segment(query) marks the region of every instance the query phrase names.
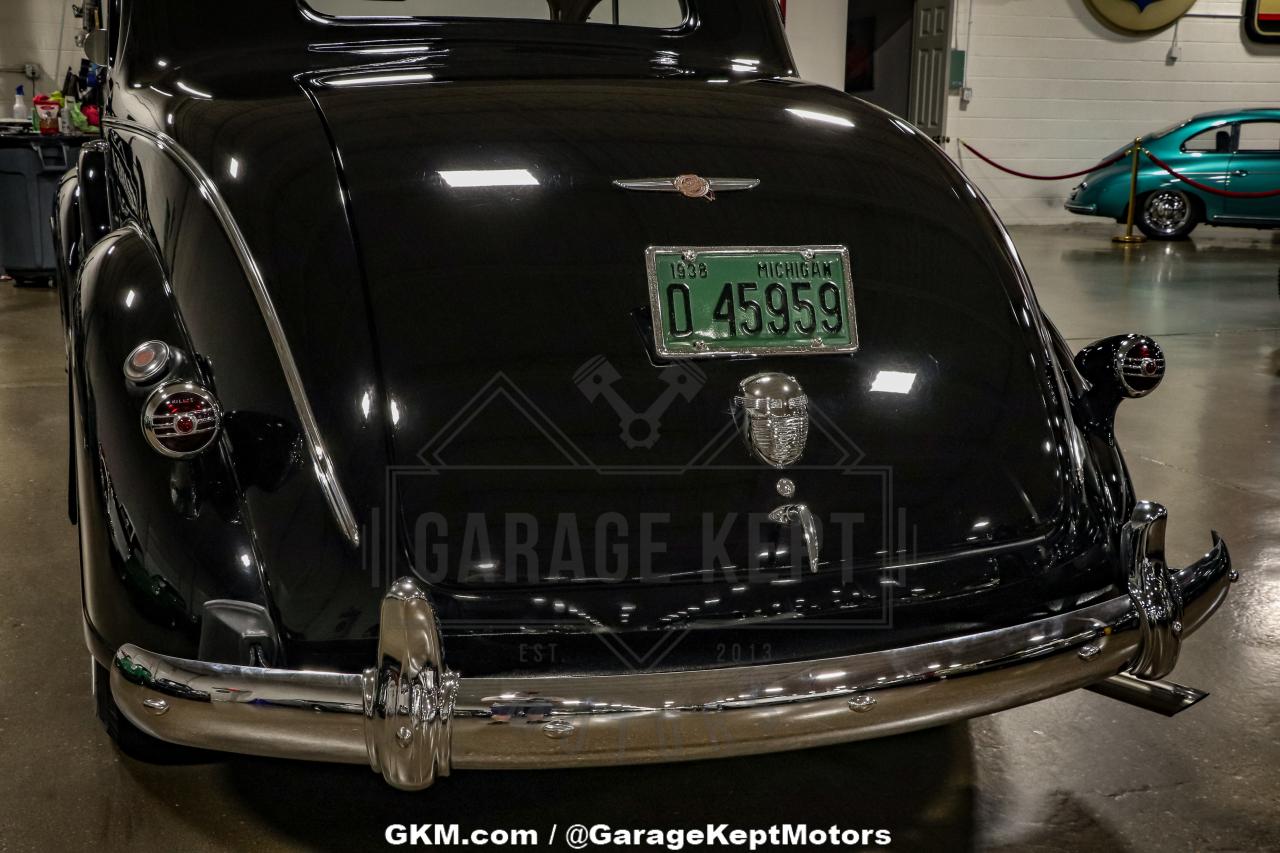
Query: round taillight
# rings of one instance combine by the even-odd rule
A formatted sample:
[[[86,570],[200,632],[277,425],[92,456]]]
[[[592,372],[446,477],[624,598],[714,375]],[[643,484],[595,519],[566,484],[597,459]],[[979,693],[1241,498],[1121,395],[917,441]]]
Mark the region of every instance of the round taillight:
[[[1137,398],[1148,395],[1160,384],[1164,376],[1166,365],[1164,353],[1158,344],[1151,338],[1141,335],[1135,335],[1121,343],[1116,351],[1115,364],[1116,376],[1127,396]]]
[[[141,344],[131,351],[124,363],[124,373],[127,379],[135,383],[143,384],[158,380],[167,371],[172,359],[172,350],[164,341],[152,340]]]
[[[189,381],[163,384],[152,392],[144,407],[142,417],[142,430],[149,444],[160,453],[171,458],[182,459],[193,457],[205,451],[215,440],[221,425],[221,408],[210,391]]]

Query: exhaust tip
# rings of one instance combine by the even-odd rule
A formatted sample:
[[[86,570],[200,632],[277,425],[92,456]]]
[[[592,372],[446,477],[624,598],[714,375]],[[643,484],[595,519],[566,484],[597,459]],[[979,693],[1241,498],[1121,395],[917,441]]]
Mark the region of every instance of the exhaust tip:
[[[1139,679],[1125,672],[1088,686],[1088,690],[1171,718],[1209,696],[1207,692],[1166,681]]]

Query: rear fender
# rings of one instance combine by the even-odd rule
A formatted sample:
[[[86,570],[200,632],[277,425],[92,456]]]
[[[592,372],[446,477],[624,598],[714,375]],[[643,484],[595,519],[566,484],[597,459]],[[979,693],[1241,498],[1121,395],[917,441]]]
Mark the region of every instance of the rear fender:
[[[162,457],[147,444],[140,426],[142,407],[153,386],[139,387],[125,378],[122,368],[127,356],[139,343],[157,338],[185,351],[193,377],[217,392],[207,367],[189,339],[158,256],[135,226],[112,230],[87,253],[80,277],[80,296],[73,329],[83,357],[74,374],[74,424],[85,612],[90,627],[109,649],[139,637],[177,653],[198,654],[204,605],[207,601],[230,599],[268,608],[267,594],[225,435],[208,452],[188,462]]]

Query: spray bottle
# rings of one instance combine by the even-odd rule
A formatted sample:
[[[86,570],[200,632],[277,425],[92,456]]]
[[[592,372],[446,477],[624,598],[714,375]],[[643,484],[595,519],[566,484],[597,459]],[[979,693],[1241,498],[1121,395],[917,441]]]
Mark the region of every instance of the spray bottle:
[[[15,98],[12,109],[12,119],[27,121],[30,117],[29,109],[25,101],[23,84],[16,87]]]

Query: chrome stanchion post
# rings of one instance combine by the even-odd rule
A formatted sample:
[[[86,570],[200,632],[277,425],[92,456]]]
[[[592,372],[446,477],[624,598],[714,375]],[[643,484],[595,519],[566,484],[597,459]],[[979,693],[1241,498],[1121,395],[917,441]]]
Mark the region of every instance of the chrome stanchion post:
[[[1141,138],[1135,138],[1131,151],[1132,155],[1132,163],[1126,229],[1124,235],[1114,236],[1112,242],[1123,245],[1132,245],[1144,243],[1146,238],[1140,234],[1135,235],[1133,231],[1136,203],[1137,182],[1140,156],[1142,149]]]

